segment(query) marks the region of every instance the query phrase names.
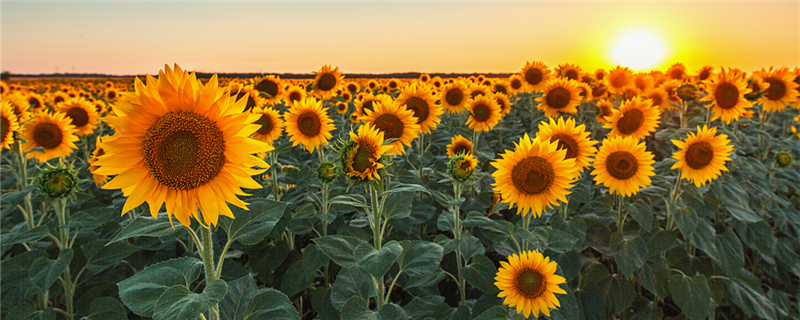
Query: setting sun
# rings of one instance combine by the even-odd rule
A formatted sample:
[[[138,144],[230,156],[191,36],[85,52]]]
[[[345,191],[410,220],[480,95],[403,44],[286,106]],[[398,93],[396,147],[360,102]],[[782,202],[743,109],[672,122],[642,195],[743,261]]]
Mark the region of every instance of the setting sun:
[[[663,43],[657,35],[649,31],[641,30],[633,30],[619,36],[613,45],[611,51],[611,58],[617,63],[635,70],[647,70],[655,67],[666,57],[666,49]]]

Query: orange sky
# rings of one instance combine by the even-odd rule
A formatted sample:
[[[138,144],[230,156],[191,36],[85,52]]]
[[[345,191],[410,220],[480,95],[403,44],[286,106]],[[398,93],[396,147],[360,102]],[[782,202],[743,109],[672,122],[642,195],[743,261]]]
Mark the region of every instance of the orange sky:
[[[661,38],[668,52],[656,68],[664,70],[672,63],[683,62],[691,72],[704,65],[737,67],[748,71],[772,66],[800,66],[800,7],[798,2],[519,2],[328,2],[320,3],[294,2],[250,3],[246,2],[132,3],[85,2],[34,3],[2,1],[2,70],[14,73],[45,73],[60,72],[126,74],[156,73],[166,63],[176,63],[189,70],[216,72],[310,73],[329,63],[351,73],[430,72],[517,72],[527,61],[540,60],[552,67],[567,62],[579,64],[585,71],[612,67],[619,63],[611,58],[612,43],[624,32],[640,29],[647,30]]]

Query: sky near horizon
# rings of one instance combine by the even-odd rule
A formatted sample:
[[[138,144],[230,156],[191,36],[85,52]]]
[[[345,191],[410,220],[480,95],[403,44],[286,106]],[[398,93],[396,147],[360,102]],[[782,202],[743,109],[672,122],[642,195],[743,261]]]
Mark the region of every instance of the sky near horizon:
[[[517,72],[529,61],[540,60],[552,68],[562,63],[576,63],[585,71],[610,68],[622,63],[612,55],[616,41],[626,33],[641,31],[651,35],[663,45],[662,57],[651,66],[662,71],[675,62],[683,62],[691,73],[705,65],[735,67],[748,71],[773,66],[800,67],[800,1],[725,2],[609,2],[589,1],[567,2],[459,2],[63,2],[2,2],[2,70],[18,74],[55,73],[154,74],[166,64],[176,63],[188,70],[218,72],[311,73],[328,63],[347,73],[438,72]]]

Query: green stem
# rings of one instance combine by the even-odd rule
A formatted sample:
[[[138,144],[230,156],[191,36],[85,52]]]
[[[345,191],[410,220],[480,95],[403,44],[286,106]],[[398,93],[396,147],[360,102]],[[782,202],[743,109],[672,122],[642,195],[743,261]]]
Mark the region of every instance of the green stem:
[[[389,303],[391,293],[399,277],[402,273],[400,270],[394,278],[389,287],[385,298],[384,303],[385,304]]]
[[[20,141],[16,142],[17,148],[16,152],[18,163],[19,174],[20,180],[21,190],[28,187],[27,168],[27,162],[22,150]],[[23,213],[24,218],[28,224],[29,230],[34,228],[34,222],[32,205],[31,200],[30,193],[24,197],[26,209]]]
[[[619,205],[618,209],[617,224],[618,232],[622,233],[623,231],[624,223],[627,216],[627,212],[625,212],[624,207],[624,203],[625,197],[621,195],[618,195]]]
[[[562,218],[565,222],[567,220],[568,212],[568,203],[564,203],[562,202],[560,207],[560,211],[559,211]]]
[[[532,212],[528,212],[528,214],[523,215],[523,226],[524,230],[529,231],[529,225],[533,214]],[[527,240],[522,238],[523,242],[523,250],[526,251],[528,250],[529,244]]]
[[[274,151],[270,151],[270,166],[273,172],[272,177],[272,193],[275,201],[280,201],[280,191],[278,181],[278,170],[277,165],[278,155],[277,150],[272,150]]]
[[[458,276],[458,286],[462,304],[466,304],[466,292],[465,287],[466,283],[464,280],[462,270],[462,263],[465,263],[462,253],[460,249],[460,245],[456,246],[456,261]],[[453,231],[455,240],[460,244],[462,230],[460,220],[460,208],[456,205],[452,205],[451,208],[454,220],[454,227]],[[453,185],[455,198],[456,201],[460,199],[462,186],[460,183],[454,181]]]
[[[204,264],[204,268],[206,279],[206,286],[217,279],[217,273],[214,266],[213,253],[213,249],[212,232],[210,228],[202,228],[202,245],[201,256]],[[218,305],[214,305],[209,311],[209,320],[220,320]]]
[[[379,251],[381,250],[382,240],[381,215],[381,207],[378,200],[378,193],[373,186],[369,185],[368,190],[370,194],[372,210],[371,217],[371,225],[373,233],[374,248]],[[375,290],[378,295],[377,303],[380,308],[384,303],[384,289],[383,276],[378,279],[371,276]]]

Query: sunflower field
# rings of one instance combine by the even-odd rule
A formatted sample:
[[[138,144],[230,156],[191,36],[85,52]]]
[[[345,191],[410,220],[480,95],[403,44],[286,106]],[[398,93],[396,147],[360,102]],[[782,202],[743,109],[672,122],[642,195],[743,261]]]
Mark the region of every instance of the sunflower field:
[[[800,69],[772,68],[755,71],[706,67],[691,73],[679,62],[665,71],[636,72],[624,67],[588,72],[571,63],[550,67],[535,60],[508,77],[444,77],[425,74],[413,79],[348,78],[337,68],[325,65],[310,79],[200,77],[175,65],[146,78],[11,80],[2,82],[1,268],[2,319],[229,319],[596,319],[800,319],[800,167],[794,159],[800,156]]]

